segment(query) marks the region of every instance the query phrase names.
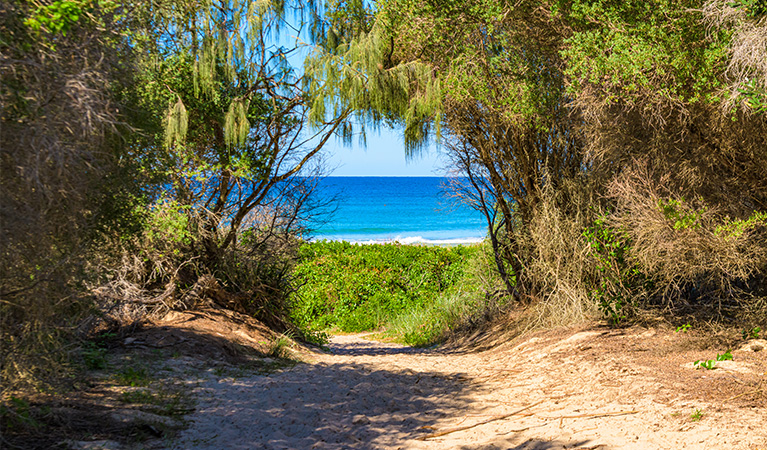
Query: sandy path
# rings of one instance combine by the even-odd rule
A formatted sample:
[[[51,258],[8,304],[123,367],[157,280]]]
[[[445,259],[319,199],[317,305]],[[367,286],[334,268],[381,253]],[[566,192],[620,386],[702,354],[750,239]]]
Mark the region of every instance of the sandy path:
[[[416,349],[364,340],[362,335],[333,337],[329,353],[312,355],[312,361],[268,376],[255,375],[238,378],[216,376],[212,370],[197,382],[194,395],[198,398],[198,411],[186,417],[192,423],[174,444],[176,449],[453,449],[551,449],[568,448],[675,449],[767,449],[767,420],[763,409],[710,404],[678,395],[673,384],[653,376],[652,371],[632,364],[630,360],[585,358],[580,350],[599,333],[586,331],[561,339],[542,342],[534,339],[486,352],[451,353]],[[426,435],[503,416],[532,405],[521,413],[464,430],[424,440]],[[704,413],[703,419],[693,422],[690,413],[699,407]]]

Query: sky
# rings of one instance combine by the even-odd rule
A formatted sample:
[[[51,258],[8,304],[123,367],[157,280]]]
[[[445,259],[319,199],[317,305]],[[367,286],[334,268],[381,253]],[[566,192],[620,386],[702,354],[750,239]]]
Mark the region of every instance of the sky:
[[[390,129],[381,124],[379,131],[367,130],[367,145],[361,145],[358,139],[354,138],[351,145],[345,145],[339,140],[331,139],[325,146],[324,150],[327,157],[326,166],[330,176],[444,176],[444,164],[439,158],[439,152],[436,145],[432,142],[422,155],[407,159],[405,155],[404,142],[401,130]],[[296,52],[290,55],[288,59],[295,68],[300,72],[303,65],[303,60],[310,51],[310,47],[302,47]],[[302,37],[303,42],[310,41],[304,30]],[[287,30],[287,35],[292,37],[284,44],[290,44],[290,39],[294,39]]]
[[[327,164],[330,176],[442,176],[444,163],[440,160],[438,150],[434,144],[430,145],[423,155],[413,157],[409,161],[406,157],[401,130],[388,129],[382,126],[380,131],[368,131],[367,138],[367,146],[361,145],[355,137],[351,146],[346,146],[339,140],[331,140],[326,144]]]

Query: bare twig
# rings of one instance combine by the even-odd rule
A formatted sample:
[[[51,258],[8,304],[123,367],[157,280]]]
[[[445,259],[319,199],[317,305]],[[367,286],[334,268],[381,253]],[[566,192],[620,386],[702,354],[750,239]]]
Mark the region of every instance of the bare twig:
[[[758,389],[751,391],[750,391],[733,396],[725,400],[724,403],[749,395],[757,394],[765,392],[763,388],[759,387]]]
[[[505,419],[518,414],[542,403],[545,400],[542,400],[508,414],[496,416],[481,422],[471,425],[452,428],[417,438],[417,440],[425,441],[425,440],[469,429],[489,423],[496,421]]]
[[[566,419],[583,418],[594,418],[610,416],[618,416],[623,415],[636,414],[641,411],[635,410],[630,411],[625,411],[613,412],[601,413],[585,414],[564,416],[554,417],[542,417],[543,419],[556,420]]]

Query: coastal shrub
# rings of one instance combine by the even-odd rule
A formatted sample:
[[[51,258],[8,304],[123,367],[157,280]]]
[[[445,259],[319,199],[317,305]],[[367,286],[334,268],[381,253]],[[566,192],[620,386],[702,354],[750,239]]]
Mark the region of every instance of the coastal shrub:
[[[135,54],[124,37],[122,21],[113,20],[113,9],[106,5],[90,8],[79,15],[69,8],[81,2],[42,2],[10,1],[0,5],[0,177],[0,399],[17,388],[45,389],[71,375],[72,348],[82,324],[91,315],[93,302],[82,286],[94,278],[93,262],[112,249],[101,246],[104,233],[132,234],[141,222],[129,213],[143,200],[146,175],[138,168],[151,158],[135,156],[133,145],[140,140],[134,128],[125,125],[124,106],[117,93],[132,86],[129,70],[135,65]]]
[[[619,326],[631,314],[637,297],[642,287],[642,275],[638,267],[630,262],[629,255],[631,248],[631,238],[625,231],[608,226],[606,216],[602,215],[595,220],[593,225],[586,228],[583,233],[590,246],[591,254],[599,274],[594,287],[590,293],[591,298],[597,303],[601,312],[612,326]]]
[[[282,214],[278,209],[269,213],[263,208],[258,210],[264,217],[246,219],[247,226],[238,231],[237,238],[214,260],[206,259],[201,248],[201,235],[207,232],[201,225],[201,217],[191,208],[169,200],[160,200],[147,209],[147,225],[143,232],[128,242],[123,243],[121,261],[111,263],[114,269],[110,280],[97,288],[100,309],[109,312],[106,318],[118,325],[126,325],[150,316],[163,314],[170,310],[195,309],[213,304],[252,316],[279,331],[290,331],[299,338],[305,337],[301,330],[295,328],[288,318],[286,296],[291,289],[290,273],[296,258],[299,241],[293,230],[269,225],[273,219],[270,215]]]
[[[335,328],[349,332],[378,329],[395,317],[407,311],[424,307],[455,285],[462,276],[465,262],[476,251],[475,247],[460,246],[452,247],[441,247],[402,245],[397,243],[386,244],[356,245],[345,242],[322,241],[304,244],[299,250],[299,261],[293,273],[296,282],[299,287],[293,295],[290,304],[291,317],[297,325],[313,330],[321,330]]]
[[[525,270],[521,277],[521,295],[530,305],[530,322],[525,328],[549,328],[574,324],[598,318],[600,313],[598,305],[590,294],[599,275],[589,244],[582,232],[592,224],[601,203],[592,178],[586,175],[560,183],[559,187],[549,186],[542,190],[542,196],[532,213],[530,224],[515,228],[520,244],[519,256],[525,261]]]
[[[489,241],[478,245],[466,261],[461,276],[454,285],[421,307],[408,310],[390,320],[386,327],[388,333],[408,345],[422,347],[433,345],[445,340],[452,335],[478,327],[497,317],[511,297],[498,294],[504,292],[505,285],[503,280],[496,269],[493,250]]]
[[[668,183],[659,183],[647,167],[640,165],[624,172],[610,184],[608,193],[616,202],[616,209],[608,218],[612,227],[624,231],[631,244],[631,264],[637,266],[652,282],[647,298],[665,306],[688,306],[712,308],[720,314],[732,308],[741,312],[764,310],[764,278],[767,273],[767,216],[764,212],[749,210],[736,211],[732,204],[720,204],[706,198],[681,195],[680,189],[670,188]]]

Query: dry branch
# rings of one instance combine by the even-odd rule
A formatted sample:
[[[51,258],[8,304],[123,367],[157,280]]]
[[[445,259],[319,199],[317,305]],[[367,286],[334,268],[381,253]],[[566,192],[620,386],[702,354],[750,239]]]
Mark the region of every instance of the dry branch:
[[[507,418],[518,414],[544,402],[544,400],[542,400],[510,413],[503,415],[495,416],[487,420],[471,425],[457,427],[437,432],[417,438],[415,439],[422,441],[433,438],[469,429],[489,423]]]
[[[729,398],[724,401],[724,403],[726,403],[744,396],[755,394],[763,393],[765,392],[762,388],[743,393]]]
[[[630,411],[625,411],[613,412],[601,413],[585,414],[564,416],[554,417],[543,417],[543,419],[556,420],[566,419],[583,418],[594,418],[612,416],[618,416],[623,415],[636,414],[641,411],[635,410]]]

